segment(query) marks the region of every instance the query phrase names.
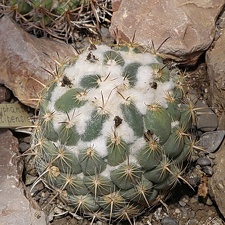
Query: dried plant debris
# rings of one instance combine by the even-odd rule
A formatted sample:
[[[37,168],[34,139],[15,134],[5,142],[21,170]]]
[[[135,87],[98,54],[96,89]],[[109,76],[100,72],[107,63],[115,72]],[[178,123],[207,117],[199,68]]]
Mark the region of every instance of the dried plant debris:
[[[0,5],[0,16],[6,15],[10,16],[27,31],[38,37],[48,36],[63,40],[69,43],[73,43],[76,39],[77,33],[87,36],[93,36],[101,38],[100,30],[100,26],[109,27],[112,12],[111,7],[111,0],[68,0],[66,1],[56,0],[4,0]]]
[[[204,198],[206,198],[206,197],[208,194],[208,180],[207,176],[202,176],[201,181],[201,182],[198,187],[198,195]]]

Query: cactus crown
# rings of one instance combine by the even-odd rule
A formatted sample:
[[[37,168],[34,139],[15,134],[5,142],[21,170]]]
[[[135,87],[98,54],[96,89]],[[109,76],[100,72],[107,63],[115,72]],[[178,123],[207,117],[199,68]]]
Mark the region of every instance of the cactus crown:
[[[101,211],[101,216],[110,219],[124,220],[137,215],[142,211],[145,206],[149,207],[156,203],[165,191],[172,187],[181,177],[181,170],[179,165],[189,156],[191,149],[189,137],[185,134],[191,126],[191,113],[183,102],[183,92],[176,84],[176,78],[170,76],[170,71],[157,56],[147,52],[142,52],[137,48],[126,46],[120,46],[110,47],[103,45],[96,46],[92,44],[89,48],[83,51],[69,66],[65,67],[62,75],[43,91],[43,95],[39,105],[40,110],[36,128],[34,132],[32,144],[36,152],[36,167],[42,179],[52,188],[58,191],[60,197],[66,205],[65,208],[74,213],[93,214]]]

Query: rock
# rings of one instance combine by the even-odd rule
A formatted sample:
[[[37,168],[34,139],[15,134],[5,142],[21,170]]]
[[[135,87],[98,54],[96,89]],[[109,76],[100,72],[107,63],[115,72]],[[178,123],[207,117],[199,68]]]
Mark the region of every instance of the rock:
[[[25,196],[22,182],[20,182],[22,174],[21,168],[18,167],[19,163],[19,157],[17,157],[18,149],[18,143],[17,138],[13,137],[12,133],[8,130],[1,129],[0,134],[0,141],[1,145],[0,154],[0,200],[0,224],[11,225],[19,224],[28,225],[46,225],[45,216],[43,212],[38,208],[34,201],[30,202],[28,200]]]
[[[203,165],[202,170],[207,176],[212,176],[213,174],[213,168],[210,166],[204,166]]]
[[[112,3],[112,8],[113,12],[115,12],[119,9],[120,3],[121,5],[122,0],[113,0]]]
[[[30,144],[29,144],[25,142],[21,142],[19,145],[20,152],[23,153],[29,149],[30,148]]]
[[[225,130],[217,130],[219,131],[208,132],[204,133],[200,138],[198,142],[198,145],[202,147],[208,152],[212,153],[216,151],[218,149],[222,142],[224,138],[225,134]]]
[[[187,205],[187,203],[181,200],[180,199],[179,204],[182,208],[183,207]]]
[[[7,101],[9,101],[11,97],[11,91],[5,87],[4,86],[0,86],[0,103]]]
[[[209,158],[205,157],[203,158],[198,158],[197,163],[198,165],[203,166],[210,166],[211,164],[211,160]]]
[[[13,94],[23,103],[31,107],[36,107],[37,103],[38,102],[30,99],[38,98],[38,94],[43,87],[37,80],[44,84],[48,83],[53,77],[47,71],[53,72],[56,68],[57,64],[68,59],[69,58],[74,57],[75,53],[73,47],[61,42],[52,39],[42,38],[40,39],[25,32],[10,19],[5,16],[0,19],[0,59],[0,82],[13,91]]]
[[[202,101],[200,100],[198,100],[195,105],[197,117],[196,120],[197,124],[196,125],[198,129],[205,132],[209,131],[213,131],[217,129],[218,125],[218,120],[217,116],[211,108]]]
[[[161,221],[161,225],[178,225],[178,222],[174,219],[170,217],[164,217]]]
[[[224,29],[219,38],[206,53],[206,57],[207,69],[208,74],[210,83],[209,94],[210,100],[212,107],[216,109],[219,116],[218,115],[219,121],[219,129],[225,129],[225,100],[224,102],[225,96],[225,78],[224,74],[225,68],[225,44],[224,46],[225,40],[225,31]]]
[[[201,178],[200,177],[196,175],[197,176],[195,176],[188,178],[188,183],[194,188],[198,186],[201,180]]]
[[[215,32],[215,25],[217,17],[221,11],[225,3],[225,0],[196,0],[193,2],[189,2],[182,0],[176,0],[168,1],[162,0],[154,1],[144,0],[140,1],[132,0],[124,0],[115,2],[113,6],[114,11],[111,22],[110,31],[116,40],[131,41],[134,37],[134,42],[140,44],[151,47],[153,41],[156,51],[159,47],[159,53],[180,63],[192,65],[195,64],[198,58],[211,44],[214,38]]]
[[[213,196],[213,198],[217,205],[219,210],[225,218],[225,206],[224,202],[225,196],[225,154],[225,140],[224,140],[219,150],[215,153],[216,157],[214,160],[215,166],[214,164],[213,170],[214,168],[214,173],[212,177],[209,180],[209,193],[212,198]]]

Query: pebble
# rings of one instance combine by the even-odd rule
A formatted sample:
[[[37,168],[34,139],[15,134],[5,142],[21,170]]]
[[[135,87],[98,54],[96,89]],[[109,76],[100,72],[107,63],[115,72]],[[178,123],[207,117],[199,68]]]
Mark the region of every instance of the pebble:
[[[195,211],[192,210],[189,214],[189,217],[193,219],[193,217],[194,219],[196,215]]]
[[[6,101],[10,100],[11,96],[12,96],[11,91],[4,86],[0,86],[0,103],[2,103]]]
[[[183,207],[186,206],[189,200],[187,199],[189,198],[184,196],[179,202],[179,205]]]
[[[178,208],[177,208],[173,211],[177,214],[181,214],[181,210]]]
[[[37,178],[37,177],[32,176],[28,174],[26,176],[25,185],[30,185],[34,183]]]
[[[199,221],[195,219],[191,219],[188,221],[188,225],[199,225]]]
[[[204,133],[200,138],[198,142],[198,145],[202,147],[208,151],[208,152],[212,153],[216,151],[218,149],[222,142],[224,138],[225,134],[225,130],[217,130],[219,131],[208,132]]]
[[[196,111],[197,119],[197,124],[196,124],[198,129],[205,132],[212,131],[216,130],[218,126],[218,120],[217,115],[213,112],[211,108],[207,106],[208,105],[203,102],[204,101],[198,100],[196,104],[195,103],[195,108],[200,108]]]
[[[208,156],[210,159],[214,160],[216,157],[216,155],[212,153],[209,153]],[[214,164],[213,160],[212,162]]]
[[[179,225],[177,221],[173,218],[169,217],[164,217],[161,221],[161,225]]]
[[[31,187],[33,189],[31,190],[30,191],[31,196],[36,196],[37,193],[44,189],[44,184],[42,182],[38,182],[37,184]],[[41,196],[42,198],[44,197],[42,196]],[[43,193],[44,195],[44,192]]]
[[[104,224],[100,221],[98,221],[97,220],[96,225],[102,225]]]
[[[30,146],[31,145],[25,142],[21,142],[19,145],[20,152],[23,153],[29,149]]]
[[[211,206],[213,205],[213,203],[210,197],[208,196],[205,203],[206,205]]]
[[[193,204],[198,202],[198,196],[195,196],[190,199],[190,203]]]
[[[204,166],[203,165],[202,170],[206,175],[211,176],[213,175],[213,168],[210,166]]]
[[[201,166],[211,166],[211,160],[209,158],[205,157],[204,158],[200,158],[197,160],[197,164]]]
[[[20,141],[22,141],[28,143],[32,142],[31,141],[31,136],[30,135],[25,137]]]
[[[188,183],[193,187],[197,187],[199,184],[201,180],[202,179],[198,176],[194,176],[189,178],[188,179]]]
[[[179,204],[181,207],[187,206],[186,205],[187,203],[181,200],[180,199]]]

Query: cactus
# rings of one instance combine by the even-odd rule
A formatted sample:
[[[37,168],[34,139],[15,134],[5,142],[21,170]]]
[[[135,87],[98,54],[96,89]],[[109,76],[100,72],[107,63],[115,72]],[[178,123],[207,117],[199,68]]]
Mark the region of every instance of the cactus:
[[[127,220],[140,214],[145,207],[150,207],[160,201],[179,180],[183,180],[182,175],[182,164],[190,155],[193,150],[190,137],[187,133],[190,128],[192,114],[185,103],[181,85],[176,85],[179,78],[170,75],[170,70],[164,65],[159,57],[148,52],[143,52],[138,48],[131,45],[125,46],[120,45],[111,47],[91,44],[91,46],[85,50],[69,64],[61,68],[53,81],[43,90],[39,104],[39,113],[32,139],[32,148],[35,153],[36,168],[41,178],[47,186],[56,191],[58,198],[65,204],[65,209],[74,214],[97,215],[112,220]],[[188,118],[187,122],[184,118]]]
[[[77,32],[84,33],[89,36],[100,36],[100,32],[99,23],[109,26],[110,16],[111,0],[100,0],[96,1],[84,0],[67,0],[65,1],[59,0],[5,0],[0,4],[0,16],[5,15],[3,14],[11,15],[13,19],[17,22],[27,31],[39,37],[45,36],[49,36],[60,39],[66,42],[74,42],[77,37],[74,33]]]
[[[10,6],[15,8],[19,14],[25,15],[30,13],[32,12],[34,13],[37,20],[41,20],[43,15],[41,13],[38,18],[37,15],[38,15],[37,11],[41,9],[42,9],[43,14],[47,15],[48,13],[51,18],[50,13],[54,14],[57,16],[59,16],[71,10],[75,9],[83,4],[87,4],[87,0],[82,1],[78,0],[61,1],[55,0],[32,0],[28,1],[20,0],[10,0],[9,3]],[[50,23],[50,19],[48,22]]]

